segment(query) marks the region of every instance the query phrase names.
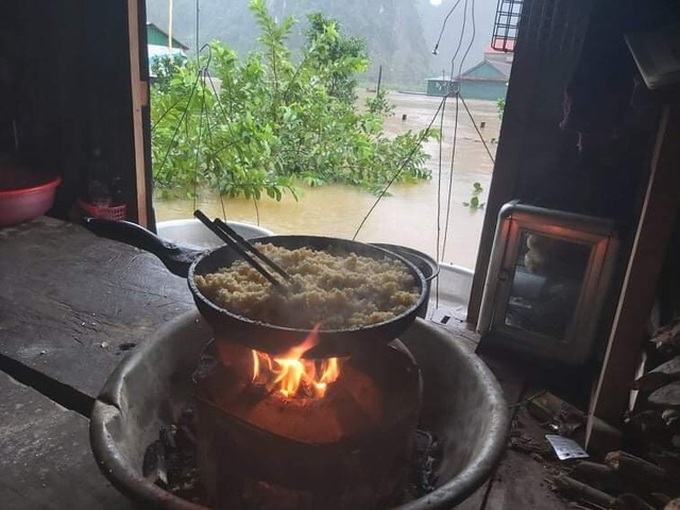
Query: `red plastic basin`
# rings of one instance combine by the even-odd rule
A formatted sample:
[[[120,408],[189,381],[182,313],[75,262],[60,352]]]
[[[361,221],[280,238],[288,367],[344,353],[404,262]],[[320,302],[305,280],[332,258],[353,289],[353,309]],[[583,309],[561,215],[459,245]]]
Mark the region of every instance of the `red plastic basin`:
[[[33,219],[42,215],[50,209],[54,202],[56,192],[56,188],[61,182],[61,177],[56,177],[46,182],[39,184],[17,189],[0,189],[0,227],[10,226],[22,223]]]

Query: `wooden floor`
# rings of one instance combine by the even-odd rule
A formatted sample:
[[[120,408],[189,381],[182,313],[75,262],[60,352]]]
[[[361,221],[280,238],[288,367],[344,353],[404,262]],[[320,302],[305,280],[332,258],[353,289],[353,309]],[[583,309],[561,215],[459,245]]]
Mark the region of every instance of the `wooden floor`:
[[[482,358],[495,375],[502,388],[512,416],[508,438],[508,446],[500,463],[491,479],[481,488],[463,503],[457,506],[456,510],[574,510],[569,501],[564,501],[554,494],[546,478],[563,469],[554,458],[544,437],[547,432],[530,416],[525,407],[525,400],[536,393],[536,388],[530,385],[526,379],[524,371],[514,364],[499,356],[481,354]],[[477,350],[479,338],[464,321],[458,310],[447,314],[440,310],[431,316],[435,321],[439,321],[442,315],[449,315],[446,326],[471,349]],[[527,448],[520,446],[529,443],[533,448]]]
[[[184,278],[173,277],[155,257],[119,243],[97,238],[79,226],[45,218],[14,228],[0,229],[0,391],[3,396],[0,406],[0,507],[15,510],[52,509],[87,510],[129,510],[133,506],[106,481],[96,466],[90,450],[87,431],[91,404],[108,376],[124,355],[159,327],[194,306]],[[545,481],[553,465],[535,454],[509,448],[492,479],[458,508],[464,510],[566,509],[570,507],[555,497]],[[528,393],[526,382],[514,367],[499,359],[485,358],[501,384],[515,415],[510,436],[532,433],[540,443],[543,433],[520,405]],[[478,338],[453,312],[446,323],[460,341],[474,349]]]

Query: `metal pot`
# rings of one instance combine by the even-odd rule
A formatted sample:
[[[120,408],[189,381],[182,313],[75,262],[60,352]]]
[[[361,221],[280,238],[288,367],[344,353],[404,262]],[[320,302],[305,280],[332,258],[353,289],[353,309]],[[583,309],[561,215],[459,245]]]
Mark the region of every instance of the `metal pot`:
[[[217,305],[201,293],[194,281],[194,276],[211,273],[228,266],[240,258],[237,252],[226,246],[205,252],[188,250],[163,240],[138,225],[129,222],[92,219],[86,219],[86,226],[96,234],[123,242],[154,253],[176,275],[186,277],[194,300],[200,313],[213,328],[217,337],[274,355],[283,353],[300,344],[310,335],[310,329],[293,328],[268,324],[239,315]],[[413,276],[419,295],[417,302],[403,313],[389,320],[365,326],[340,329],[318,330],[318,345],[305,353],[305,358],[325,358],[337,356],[351,356],[354,351],[370,348],[371,344],[388,342],[396,338],[412,324],[417,316],[424,313],[427,307],[425,278],[417,267],[399,255],[375,246],[348,240],[324,237],[290,235],[255,238],[251,242],[265,241],[274,245],[291,249],[307,247],[336,254],[354,253],[372,258],[389,259],[401,262]]]

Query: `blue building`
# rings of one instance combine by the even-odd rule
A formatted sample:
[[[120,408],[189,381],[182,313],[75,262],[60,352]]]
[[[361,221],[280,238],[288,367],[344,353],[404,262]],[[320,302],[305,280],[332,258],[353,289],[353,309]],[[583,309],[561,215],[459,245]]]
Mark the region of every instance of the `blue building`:
[[[450,95],[459,90],[461,95],[464,99],[478,99],[495,101],[501,98],[505,98],[512,65],[512,52],[507,53],[494,50],[490,47],[485,51],[483,60],[459,75],[454,79],[448,78],[444,76],[428,79],[427,90],[427,95],[439,96]]]
[[[457,77],[455,81],[459,88],[460,93],[463,98],[489,100],[495,101],[502,98],[505,98],[512,64],[509,62],[504,62],[489,60],[486,59],[466,71]]]

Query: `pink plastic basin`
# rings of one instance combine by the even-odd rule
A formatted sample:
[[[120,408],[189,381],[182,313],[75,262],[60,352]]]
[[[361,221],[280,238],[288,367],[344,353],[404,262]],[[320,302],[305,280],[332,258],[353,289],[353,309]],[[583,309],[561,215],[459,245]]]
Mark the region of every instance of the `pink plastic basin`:
[[[44,183],[28,187],[17,189],[0,190],[0,227],[5,227],[22,223],[33,219],[42,215],[50,209],[54,202],[56,192],[56,188],[61,182],[61,177],[57,177]]]

